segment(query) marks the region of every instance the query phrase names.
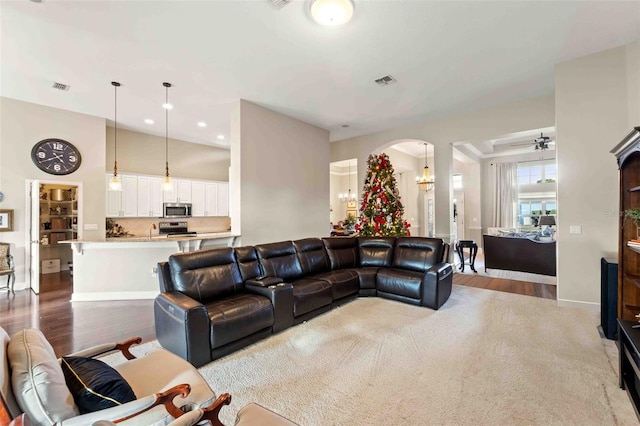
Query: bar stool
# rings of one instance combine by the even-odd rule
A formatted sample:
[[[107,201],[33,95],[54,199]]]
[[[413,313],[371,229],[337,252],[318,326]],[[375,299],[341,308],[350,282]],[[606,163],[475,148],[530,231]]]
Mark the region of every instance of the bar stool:
[[[463,250],[468,247],[469,250],[469,264],[472,271],[477,273],[474,265],[476,256],[477,255],[478,247],[474,240],[459,240],[455,245],[455,250],[458,255],[461,262],[459,269],[464,273],[465,260]]]

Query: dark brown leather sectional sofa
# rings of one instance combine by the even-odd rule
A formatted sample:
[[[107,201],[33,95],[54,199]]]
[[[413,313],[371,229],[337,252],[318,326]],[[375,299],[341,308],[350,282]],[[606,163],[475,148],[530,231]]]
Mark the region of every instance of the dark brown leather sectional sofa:
[[[157,338],[162,346],[187,360],[197,367],[329,310],[359,296],[378,296],[438,310],[449,298],[452,286],[452,266],[447,262],[449,247],[442,239],[411,237],[331,237],[327,238],[312,238],[236,248],[223,248],[175,254],[166,262],[159,263],[160,294],[155,298],[154,311]]]

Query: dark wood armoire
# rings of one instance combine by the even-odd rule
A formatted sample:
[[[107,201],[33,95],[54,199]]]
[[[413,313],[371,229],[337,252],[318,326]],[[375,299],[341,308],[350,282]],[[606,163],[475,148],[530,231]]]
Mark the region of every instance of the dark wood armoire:
[[[619,210],[620,214],[619,221],[618,278],[618,318],[628,320],[637,321],[635,316],[640,314],[640,244],[632,241],[639,239],[637,226],[631,219],[626,218],[624,213],[626,209],[640,208],[640,127],[635,127],[611,152],[617,157],[620,179],[619,193],[620,197]]]

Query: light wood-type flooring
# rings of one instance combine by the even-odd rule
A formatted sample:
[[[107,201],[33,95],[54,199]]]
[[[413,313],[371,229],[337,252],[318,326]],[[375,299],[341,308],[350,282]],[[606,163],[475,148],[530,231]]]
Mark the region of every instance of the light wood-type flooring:
[[[28,290],[16,291],[15,296],[2,292],[0,296],[0,326],[11,335],[20,329],[34,327],[40,329],[51,343],[56,354],[60,356],[101,343],[123,341],[131,337],[138,336],[147,342],[155,339],[153,300],[112,301],[96,302],[71,302],[72,286],[72,278],[67,271],[58,273],[42,275],[41,292],[38,296]],[[453,280],[455,284],[545,298],[556,299],[556,287],[552,285],[460,274],[456,273]]]

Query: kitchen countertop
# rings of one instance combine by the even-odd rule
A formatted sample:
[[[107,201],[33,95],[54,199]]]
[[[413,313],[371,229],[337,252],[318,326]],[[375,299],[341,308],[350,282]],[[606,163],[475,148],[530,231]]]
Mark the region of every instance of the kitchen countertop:
[[[146,236],[135,236],[107,238],[104,240],[89,240],[81,239],[60,241],[59,243],[67,243],[71,245],[75,253],[82,254],[85,248],[90,248],[97,249],[101,248],[108,249],[109,247],[118,248],[144,248],[161,247],[166,245],[166,243],[172,243],[177,245],[178,251],[182,252],[199,250],[206,245],[206,241],[225,240],[229,240],[224,244],[232,248],[235,244],[236,240],[241,235],[229,232],[206,232],[195,235],[177,236],[169,237],[154,235],[150,238]]]
[[[106,242],[116,242],[120,241],[125,242],[143,242],[166,241],[187,241],[208,239],[227,238],[240,236],[229,232],[207,232],[205,233],[198,233],[195,235],[173,236],[169,237],[162,235],[152,235],[151,238],[144,236],[134,236],[120,237],[106,238]]]

